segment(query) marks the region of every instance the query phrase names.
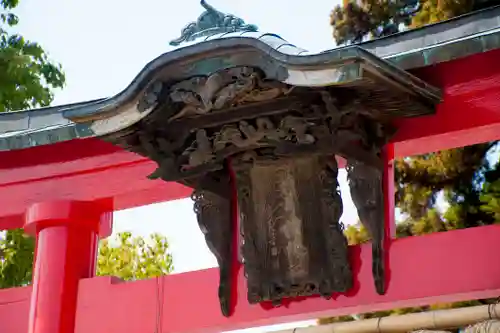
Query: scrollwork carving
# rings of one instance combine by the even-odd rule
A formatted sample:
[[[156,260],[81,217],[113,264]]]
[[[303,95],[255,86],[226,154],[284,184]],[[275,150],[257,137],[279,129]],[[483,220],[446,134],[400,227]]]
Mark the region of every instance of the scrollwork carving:
[[[248,149],[256,149],[264,147],[274,147],[283,154],[287,151],[292,152],[294,146],[311,145],[317,142],[316,134],[319,139],[324,139],[324,135],[328,135],[322,126],[299,117],[291,116],[286,116],[274,122],[268,117],[260,117],[252,121],[241,121],[237,124],[224,125],[220,130],[208,136],[206,130],[198,130],[196,133],[196,138],[188,148],[181,154],[188,157],[188,164],[182,167],[183,171],[205,164],[213,162],[216,157],[220,162],[227,157],[244,151]],[[284,142],[289,142],[290,145],[283,146]]]
[[[188,155],[188,159],[189,163],[183,168],[191,168],[196,167],[209,162],[214,159],[213,150],[210,140],[207,135],[206,130],[201,129],[196,132],[196,139],[193,143],[197,147],[193,149],[189,148],[182,155]]]
[[[159,97],[164,87],[163,83],[160,81],[156,81],[148,87],[145,92],[143,96],[139,101],[137,105],[138,112],[144,112],[150,110],[155,106],[156,106],[159,101]]]
[[[219,266],[220,277],[218,294],[223,315],[228,317],[230,314],[231,299],[234,288],[231,279],[231,268],[234,251],[238,251],[232,246],[232,239],[231,235],[235,232],[232,221],[231,204],[229,195],[223,196],[216,194],[211,191],[199,186],[193,192],[191,197],[194,202],[194,209],[200,228],[204,235],[208,247],[216,258]],[[220,181],[219,186],[224,187],[228,195],[230,192],[230,186],[228,174],[223,174],[219,176]]]
[[[346,167],[350,190],[352,199],[357,209],[360,220],[367,230],[372,238],[372,270],[375,282],[377,293],[384,295],[386,287],[385,280],[384,235],[385,229],[384,220],[384,203],[382,183],[382,170],[367,165],[355,160],[348,160]]]
[[[206,114],[210,112],[247,103],[267,101],[289,93],[292,89],[284,84],[276,82],[264,82],[262,73],[250,67],[236,67],[214,73],[206,77],[194,77],[176,84],[170,88],[170,97],[173,102],[181,103],[184,105],[180,111],[169,119],[172,121],[180,118]]]

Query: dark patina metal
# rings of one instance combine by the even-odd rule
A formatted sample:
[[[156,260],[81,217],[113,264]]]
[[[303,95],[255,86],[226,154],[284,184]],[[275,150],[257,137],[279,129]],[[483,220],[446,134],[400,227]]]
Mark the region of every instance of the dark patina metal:
[[[352,273],[348,261],[347,244],[339,220],[342,213],[342,202],[337,181],[337,166],[334,158],[328,155],[316,154],[309,154],[301,156],[281,158],[277,160],[254,160],[252,164],[236,169],[236,180],[243,240],[243,256],[245,260],[245,270],[248,281],[248,299],[250,303],[269,301],[279,305],[283,298],[319,294],[328,298],[335,292],[345,292],[352,287]]]
[[[205,10],[195,22],[191,22],[182,29],[180,37],[170,42],[170,45],[177,46],[184,42],[192,41],[198,38],[212,35],[222,33],[250,31],[257,31],[257,26],[250,24],[246,24],[242,19],[230,14],[226,14],[219,11],[210,5],[204,0],[199,1]]]
[[[255,48],[246,47],[234,52],[226,49],[192,55],[171,69],[159,71],[137,102],[137,110],[146,115],[133,125],[106,135],[106,140],[147,157],[157,162],[158,168],[149,178],[180,182],[194,189],[192,197],[199,224],[210,249],[216,256],[220,269],[219,297],[224,315],[230,315],[230,300],[233,289],[231,277],[235,258],[241,253],[248,282],[248,299],[250,303],[268,301],[278,305],[284,298],[313,295],[329,297],[335,292],[347,292],[354,283],[348,256],[348,248],[340,219],[343,207],[337,180],[338,168],[335,155],[346,158],[351,194],[361,220],[373,238],[373,271],[377,293],[385,293],[383,240],[384,223],[381,150],[396,129],[392,124],[393,117],[426,115],[432,113],[439,98],[437,92],[420,80],[361,50],[359,56],[317,61],[283,57],[261,52]],[[207,11],[206,17],[215,22],[225,16],[202,2]],[[235,229],[232,209],[236,206],[234,200],[238,200],[239,230]],[[242,243],[237,247],[233,239],[237,232]],[[178,42],[192,38],[185,34]],[[235,199],[232,189],[234,184],[237,194]]]

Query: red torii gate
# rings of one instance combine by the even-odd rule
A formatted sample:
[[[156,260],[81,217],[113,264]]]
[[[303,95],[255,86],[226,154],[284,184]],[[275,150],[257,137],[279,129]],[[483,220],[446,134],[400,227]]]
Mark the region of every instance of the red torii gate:
[[[311,297],[274,309],[248,304],[241,290],[245,290],[245,279],[240,271],[238,283],[240,292],[234,315],[226,319],[220,313],[216,290],[219,271],[212,269],[125,283],[110,277],[94,277],[97,242],[100,235],[104,237],[110,234],[112,223],[112,211],[187,197],[191,190],[179,184],[145,179],[156,168],[153,162],[94,138],[87,138],[22,149],[1,151],[0,196],[4,199],[0,215],[0,229],[24,228],[37,237],[37,245],[33,286],[0,290],[0,331],[8,333],[89,332],[213,332],[328,316],[472,299],[494,297],[500,295],[500,265],[493,265],[489,257],[500,250],[500,226],[492,226],[393,240],[390,245],[388,290],[385,296],[376,295],[372,283],[369,245],[350,247],[351,259],[356,280],[355,287],[347,294],[334,295],[332,300]],[[387,182],[385,197],[393,200],[392,159],[500,139],[500,44],[490,45],[487,51],[470,48],[457,55],[410,69],[411,73],[443,90],[444,98],[435,115],[397,120],[398,132],[386,149],[389,153],[385,169]],[[483,36],[499,37],[497,29],[471,35],[470,39],[456,39],[464,32],[458,32],[439,45],[443,54],[449,45],[459,49],[475,42],[489,40]],[[393,226],[394,201],[387,199],[386,222]],[[405,34],[415,40],[415,33],[432,32],[433,27]],[[367,43],[366,49],[382,47],[381,44]],[[395,63],[408,69],[402,57]],[[469,16],[461,19],[466,23],[471,21]],[[451,23],[459,26],[461,21],[455,20]],[[475,20],[479,25],[481,18],[476,16]],[[447,29],[446,24],[437,25]]]

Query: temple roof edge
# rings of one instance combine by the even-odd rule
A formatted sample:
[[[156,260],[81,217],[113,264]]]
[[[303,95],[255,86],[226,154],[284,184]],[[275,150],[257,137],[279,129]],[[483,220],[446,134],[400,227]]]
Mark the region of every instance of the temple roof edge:
[[[189,41],[172,51],[163,54],[149,63],[123,91],[113,97],[65,105],[0,114],[0,151],[5,150],[19,149],[78,138],[93,137],[104,134],[92,130],[92,122],[100,121],[103,129],[107,127],[113,130],[129,126],[148,114],[148,108],[143,106],[143,111],[136,108],[140,98],[154,98],[154,82],[161,71],[179,62],[189,62],[195,64],[200,55],[211,55],[220,54],[227,59],[244,59],[235,65],[246,65],[242,50],[260,54],[281,67],[290,68],[306,67],[313,68],[339,68],[345,65],[346,59],[360,59],[364,61],[378,61],[384,66],[405,70],[426,66],[500,48],[500,6],[458,17],[444,22],[355,45],[339,47],[318,53],[313,53],[292,44],[277,34],[257,32],[251,29],[240,31],[229,31],[209,35]],[[334,82],[311,82],[302,82],[303,86],[310,84],[328,85]],[[116,115],[114,123],[109,122],[104,126],[105,121],[111,115]],[[229,62],[220,66],[232,66]],[[287,77],[278,78],[285,82]],[[179,74],[188,77],[190,73]]]

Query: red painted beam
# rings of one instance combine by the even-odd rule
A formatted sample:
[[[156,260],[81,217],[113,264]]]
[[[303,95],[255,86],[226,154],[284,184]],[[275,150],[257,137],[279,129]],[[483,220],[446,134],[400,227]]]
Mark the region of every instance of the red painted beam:
[[[186,197],[190,194],[190,190],[178,184],[147,180],[146,176],[154,170],[154,163],[135,154],[124,151],[109,144],[95,139],[86,139],[27,149],[0,153],[0,197],[4,200],[0,212],[0,230],[22,227],[23,215],[27,207],[34,203],[47,200],[69,200],[100,201],[108,203],[111,209],[117,210]],[[396,158],[494,140],[500,138],[500,61],[500,50],[497,50],[413,71],[416,75],[444,90],[444,102],[438,106],[436,115],[418,118],[404,119],[397,122],[401,129],[392,141]]]
[[[0,229],[21,228],[24,222],[24,210],[34,203],[53,200],[72,200],[99,201],[108,206],[110,210],[118,210],[186,197],[190,195],[191,189],[176,183],[167,183],[160,180],[150,180],[145,177],[155,170],[155,163],[135,154],[127,152],[108,143],[94,139],[76,140],[48,146],[44,146],[0,154],[0,195],[7,199],[0,212]]]
[[[496,50],[412,71],[413,73],[432,85],[443,88],[444,94],[444,100],[437,108],[436,114],[432,116],[402,119],[397,122],[399,130],[393,140],[395,149],[395,157],[403,157],[459,147],[500,139],[500,62],[495,59],[500,59],[500,50]]]
[[[311,298],[283,307],[267,310],[258,305],[251,306],[247,303],[245,280],[240,276],[240,292],[235,314],[230,318],[224,318],[220,313],[217,296],[218,270],[214,269],[169,276],[154,280],[113,284],[109,278],[83,280],[81,284],[77,325],[76,333],[97,332],[117,333],[122,332],[134,333],[155,331],[157,314],[160,314],[162,331],[171,333],[216,332],[248,327],[317,318],[326,316],[380,310],[442,302],[497,296],[500,292],[500,266],[490,264],[490,254],[500,252],[500,225],[395,240],[391,245],[390,260],[391,275],[387,294],[383,296],[377,295],[372,284],[371,265],[371,249],[369,245],[352,247],[352,260],[357,281],[355,289],[349,296],[339,295],[330,300]]]
[[[218,269],[211,269],[133,282],[117,282],[114,278],[104,277],[81,280],[79,289],[76,333],[133,333],[154,332],[185,333],[206,333],[331,316],[462,300],[495,297],[500,294],[500,265],[491,264],[491,254],[500,252],[500,225],[489,226],[394,240],[391,245],[390,258],[390,281],[386,296],[377,295],[373,286],[371,272],[371,245],[350,247],[356,280],[354,289],[347,295],[336,295],[333,299],[311,298],[292,303],[288,306],[267,310],[258,305],[249,305],[246,300],[246,287],[244,277],[239,276],[240,292],[235,314],[228,319],[221,315],[217,297]],[[28,315],[29,288],[0,291],[0,332],[17,333],[25,332]]]

